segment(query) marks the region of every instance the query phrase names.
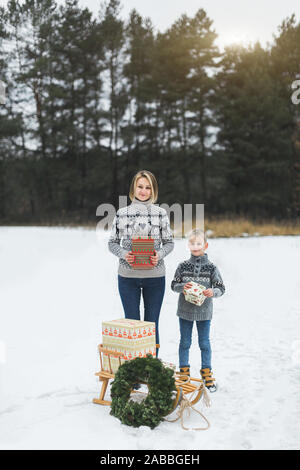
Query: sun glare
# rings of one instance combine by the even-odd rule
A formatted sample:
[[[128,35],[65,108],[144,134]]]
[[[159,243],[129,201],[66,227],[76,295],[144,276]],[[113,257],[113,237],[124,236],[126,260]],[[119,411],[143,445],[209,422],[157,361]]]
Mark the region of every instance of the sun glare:
[[[257,39],[252,37],[248,34],[240,32],[230,32],[232,33],[223,34],[218,37],[216,42],[218,43],[219,47],[223,48],[227,46],[234,45],[245,47],[250,44],[252,44],[257,41]]]

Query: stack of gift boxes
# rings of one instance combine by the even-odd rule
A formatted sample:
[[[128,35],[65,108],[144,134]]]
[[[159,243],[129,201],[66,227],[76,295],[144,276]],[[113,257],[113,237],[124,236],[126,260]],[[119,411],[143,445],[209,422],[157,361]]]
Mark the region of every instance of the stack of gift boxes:
[[[148,354],[151,354],[154,358],[156,355],[156,346],[155,323],[128,319],[117,319],[119,320],[105,321],[102,324],[102,341],[103,347],[109,350],[123,353],[123,358],[121,358],[121,364],[128,360],[134,359],[138,357],[144,357]],[[119,358],[110,353],[110,362],[107,354],[103,353],[103,369],[110,372],[110,366],[114,374],[120,365]]]
[[[153,264],[151,263],[150,256],[154,255],[154,239],[150,237],[143,237],[139,236],[141,237],[132,238],[132,252],[135,257],[134,262],[131,266],[135,269],[149,269],[153,268]]]

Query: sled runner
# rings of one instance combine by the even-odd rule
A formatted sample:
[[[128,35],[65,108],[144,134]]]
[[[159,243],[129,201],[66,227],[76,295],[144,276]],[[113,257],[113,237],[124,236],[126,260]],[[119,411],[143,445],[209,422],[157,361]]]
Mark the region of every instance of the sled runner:
[[[98,347],[100,362],[100,371],[94,374],[99,377],[99,380],[102,384],[99,398],[93,399],[93,403],[107,406],[111,406],[111,401],[104,399],[110,379],[113,380],[115,376],[112,370],[112,358],[117,358],[121,366],[121,359],[123,359],[123,353],[114,351],[104,348],[101,343]],[[177,392],[176,396],[174,400],[173,412],[181,402],[184,396],[190,399],[189,401],[190,405],[194,405],[201,399],[204,389],[204,385],[201,379],[190,377],[188,381],[182,379],[180,374],[175,372],[174,379],[175,377],[175,384]],[[104,370],[103,363],[104,365],[103,354],[108,358],[109,370],[110,371]],[[159,349],[159,344],[155,346]],[[132,393],[135,393],[134,389]]]

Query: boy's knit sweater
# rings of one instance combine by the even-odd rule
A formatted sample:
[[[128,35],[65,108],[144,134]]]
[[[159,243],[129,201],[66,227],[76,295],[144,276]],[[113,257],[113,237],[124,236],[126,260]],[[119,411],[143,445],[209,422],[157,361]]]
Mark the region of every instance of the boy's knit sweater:
[[[169,254],[174,248],[173,234],[169,223],[169,219],[166,210],[148,201],[144,201],[134,198],[131,204],[118,210],[114,219],[108,243],[109,250],[115,255],[119,257],[119,263],[118,274],[124,277],[147,278],[151,278],[165,276],[165,266],[163,258]],[[127,253],[132,250],[132,237],[141,236],[149,236],[154,237],[154,248],[159,255],[159,259],[157,265],[150,269],[134,269],[125,259]]]
[[[183,292],[183,288],[186,283],[190,281],[196,282],[208,288],[213,288],[213,297],[220,297],[225,293],[225,287],[222,278],[218,269],[213,263],[209,261],[206,253],[202,256],[194,256],[192,253],[190,259],[184,261],[178,265],[170,288],[175,292],[180,293],[177,310],[177,316],[186,320],[194,321],[203,320],[209,320],[212,318],[213,310],[213,302],[212,297],[207,297],[202,305],[199,306],[186,301]]]

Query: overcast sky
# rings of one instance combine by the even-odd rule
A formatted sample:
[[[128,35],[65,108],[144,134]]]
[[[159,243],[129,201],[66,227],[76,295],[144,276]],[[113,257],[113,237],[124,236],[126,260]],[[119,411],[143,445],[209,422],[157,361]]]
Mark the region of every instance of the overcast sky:
[[[260,40],[264,46],[267,41],[272,42],[272,33],[277,33],[277,29],[282,20],[295,12],[297,21],[300,21],[300,0],[180,0],[122,0],[123,7],[122,16],[127,18],[130,11],[135,7],[142,16],[149,16],[152,20],[155,27],[161,31],[163,31],[171,25],[181,14],[186,13],[190,16],[194,14],[200,8],[204,8],[208,15],[213,21],[214,28],[219,36],[218,43],[221,46],[234,42],[242,42],[243,44]],[[79,0],[80,5],[87,7],[96,14],[98,13],[100,1],[94,0]],[[8,0],[0,0],[0,5],[5,5]],[[56,0],[61,4],[64,0]]]

